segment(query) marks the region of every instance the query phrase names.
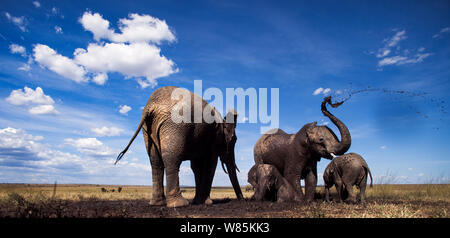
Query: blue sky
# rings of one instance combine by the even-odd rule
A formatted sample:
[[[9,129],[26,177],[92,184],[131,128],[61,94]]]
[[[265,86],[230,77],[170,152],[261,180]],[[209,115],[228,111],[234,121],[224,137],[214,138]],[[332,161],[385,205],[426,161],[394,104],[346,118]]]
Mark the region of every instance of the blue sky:
[[[280,114],[280,128],[293,134],[305,124],[315,121],[325,125],[330,121],[321,114],[320,103],[325,95],[344,97],[350,92],[370,87],[381,90],[354,95],[339,108],[330,110],[349,127],[353,139],[350,151],[359,153],[366,159],[377,182],[416,183],[449,182],[450,163],[448,142],[450,138],[448,107],[450,84],[450,22],[448,1],[271,1],[114,1],[31,1],[2,1],[0,9],[0,182],[38,183],[142,184],[151,185],[151,174],[142,136],[138,136],[125,158],[117,165],[113,165],[116,155],[126,146],[140,119],[141,111],[151,93],[158,87],[174,85],[193,90],[193,80],[202,80],[203,88],[216,87],[225,92],[225,88],[279,88]],[[261,124],[238,123],[236,155],[241,186],[246,184],[247,172],[253,164],[253,145],[261,135],[259,131]],[[194,179],[188,162],[183,162],[180,172],[180,184],[193,185]],[[228,186],[230,182],[219,165],[213,185]],[[329,160],[322,159],[317,166],[320,177]]]

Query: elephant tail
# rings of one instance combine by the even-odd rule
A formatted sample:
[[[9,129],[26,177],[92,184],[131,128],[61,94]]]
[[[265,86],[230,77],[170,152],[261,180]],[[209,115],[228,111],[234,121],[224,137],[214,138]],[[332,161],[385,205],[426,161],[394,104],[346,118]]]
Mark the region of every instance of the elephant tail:
[[[373,187],[373,181],[371,172],[369,168],[367,167],[365,167],[366,173],[367,174],[369,174],[371,180],[370,187]]]
[[[133,136],[130,141],[126,147],[118,156],[114,164],[115,165],[119,162],[127,151],[136,137],[139,133],[148,116],[148,113],[146,113],[146,114],[142,116],[141,120]]]

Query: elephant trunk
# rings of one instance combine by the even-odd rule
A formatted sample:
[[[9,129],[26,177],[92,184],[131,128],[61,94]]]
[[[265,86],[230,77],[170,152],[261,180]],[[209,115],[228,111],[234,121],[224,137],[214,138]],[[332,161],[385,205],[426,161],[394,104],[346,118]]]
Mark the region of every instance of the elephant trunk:
[[[347,152],[350,147],[351,143],[351,137],[350,133],[348,129],[343,122],[342,122],[327,110],[326,105],[327,102],[333,107],[335,108],[341,105],[344,102],[341,102],[333,104],[331,101],[331,97],[329,96],[324,99],[324,100],[321,105],[321,109],[324,115],[328,117],[337,127],[338,128],[341,135],[341,141],[337,143],[330,153],[333,153],[337,155],[342,155],[346,152]]]
[[[230,157],[225,161],[226,169],[228,171],[225,171],[228,175],[231,182],[237,198],[238,199],[240,200],[243,199],[243,195],[238,181],[236,170],[238,170],[236,165],[235,163],[235,159],[234,154],[232,151],[231,155],[227,155]],[[223,162],[222,165],[223,167]]]

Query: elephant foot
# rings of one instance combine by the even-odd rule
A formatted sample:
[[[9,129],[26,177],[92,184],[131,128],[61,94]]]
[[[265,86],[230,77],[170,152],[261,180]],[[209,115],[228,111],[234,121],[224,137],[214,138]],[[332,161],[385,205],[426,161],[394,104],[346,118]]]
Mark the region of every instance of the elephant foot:
[[[149,203],[149,205],[154,206],[165,206],[166,204],[166,199],[164,198],[160,198],[154,199],[152,198]]]
[[[179,207],[188,206],[190,202],[181,196],[176,196],[178,197],[175,197],[167,199],[167,207],[172,207],[170,208]]]
[[[213,203],[213,201],[209,198],[211,197],[209,197],[204,200],[198,199],[200,198],[195,197],[192,202],[193,204],[198,205],[203,204],[208,205],[212,205]]]
[[[357,200],[354,198],[349,198],[345,200],[346,203],[355,204],[357,203]]]
[[[208,205],[212,205],[213,203],[213,201],[208,197],[205,201],[205,203],[203,204]]]

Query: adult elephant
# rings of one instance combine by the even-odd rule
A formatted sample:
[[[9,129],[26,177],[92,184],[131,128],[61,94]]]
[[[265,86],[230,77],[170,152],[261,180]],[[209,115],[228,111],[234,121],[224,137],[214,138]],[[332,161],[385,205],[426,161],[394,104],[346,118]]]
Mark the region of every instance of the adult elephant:
[[[139,132],[142,128],[147,151],[151,161],[153,186],[151,205],[166,205],[170,207],[186,206],[190,203],[182,197],[179,185],[179,168],[182,161],[189,160],[195,177],[196,191],[193,203],[199,204],[211,202],[209,198],[211,187],[219,155],[224,171],[226,164],[227,171],[238,200],[243,198],[236,174],[237,167],[235,163],[234,147],[237,139],[235,132],[237,114],[233,111],[228,113],[223,120],[218,112],[198,95],[178,87],[170,86],[157,89],[153,92],[144,108],[138,128],[127,146],[119,155],[116,162],[122,158]],[[209,119],[201,115],[199,120],[196,110],[209,111]],[[167,199],[164,195],[163,178],[165,169],[166,175],[166,191]],[[182,116],[180,117],[174,116],[174,113]]]
[[[317,183],[317,163],[321,157],[331,159],[336,155],[342,155],[348,150],[351,144],[351,137],[348,128],[337,118],[328,111],[326,107],[327,102],[334,107],[338,107],[343,102],[333,104],[330,97],[326,97],[321,105],[322,113],[326,116],[336,125],[340,132],[341,136],[340,142],[334,132],[328,126],[317,126],[317,122],[310,123],[305,125],[295,134],[288,134],[279,128],[275,133],[269,134],[264,134],[256,143],[254,147],[254,159],[256,164],[270,164],[275,166],[285,179],[286,178],[299,195],[297,200],[302,200],[311,201],[314,197],[315,190]],[[300,180],[305,179],[305,195],[303,195]]]

